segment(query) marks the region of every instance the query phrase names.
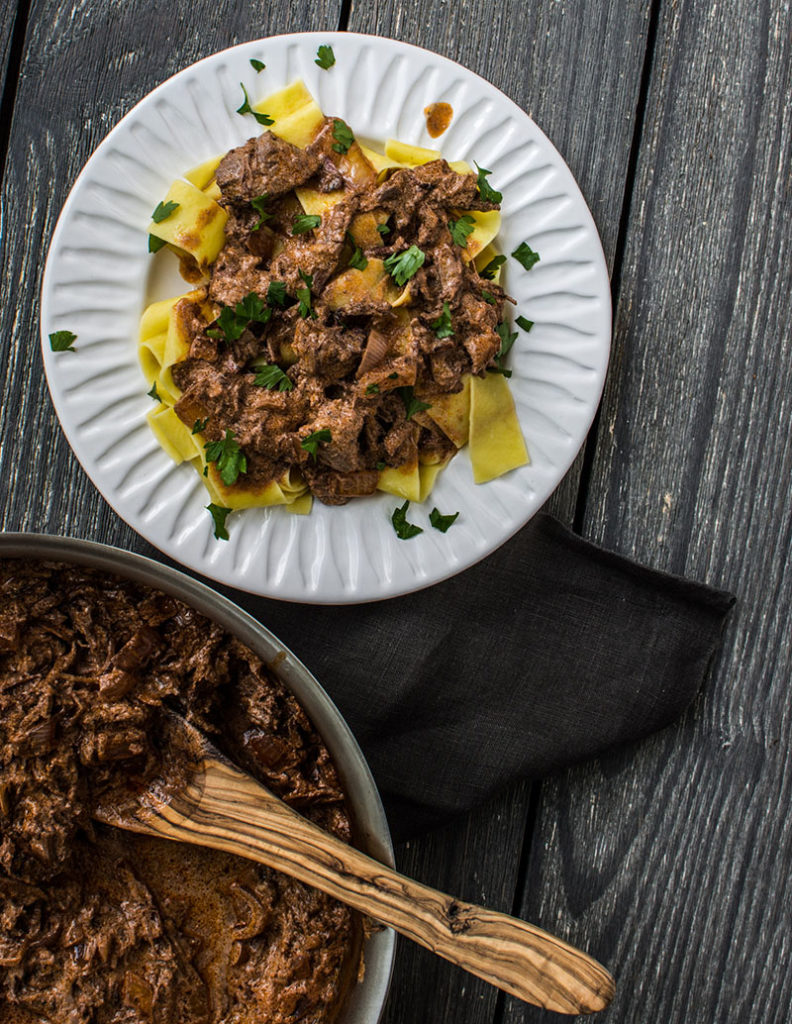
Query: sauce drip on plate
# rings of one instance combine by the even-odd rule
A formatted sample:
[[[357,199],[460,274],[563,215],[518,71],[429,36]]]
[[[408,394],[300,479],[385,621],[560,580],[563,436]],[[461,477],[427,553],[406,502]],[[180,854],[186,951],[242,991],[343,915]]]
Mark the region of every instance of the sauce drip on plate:
[[[453,109],[450,104],[443,102],[438,102],[431,104],[424,109],[428,133],[432,138],[436,138],[443,134],[449,126],[453,115]]]

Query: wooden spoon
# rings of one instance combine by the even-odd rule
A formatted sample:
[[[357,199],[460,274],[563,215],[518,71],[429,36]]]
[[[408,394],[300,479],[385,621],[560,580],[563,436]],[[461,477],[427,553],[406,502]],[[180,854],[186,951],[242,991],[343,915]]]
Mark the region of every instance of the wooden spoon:
[[[316,827],[231,763],[194,728],[175,714],[169,714],[164,747],[168,752],[156,779],[133,798],[114,793],[93,814],[101,822],[131,831],[222,850],[255,860],[315,887],[392,928],[443,957],[509,993],[532,1004],[565,1014],[591,1013],[607,1007],[614,994],[613,978],[597,961],[559,939],[521,920],[452,898],[405,877]]]

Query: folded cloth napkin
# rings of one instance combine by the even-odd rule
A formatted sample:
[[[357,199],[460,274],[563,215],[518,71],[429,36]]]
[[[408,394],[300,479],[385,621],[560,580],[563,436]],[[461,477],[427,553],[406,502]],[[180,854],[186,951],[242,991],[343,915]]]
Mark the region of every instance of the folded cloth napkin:
[[[537,776],[652,733],[676,719],[697,694],[719,643],[723,621],[735,598],[709,587],[647,569],[584,540],[542,513],[496,553],[461,575],[418,593],[386,601],[355,606],[303,607],[245,596],[243,603],[308,665],[336,703],[358,739],[381,791],[395,840],[407,839],[471,808],[515,780]]]

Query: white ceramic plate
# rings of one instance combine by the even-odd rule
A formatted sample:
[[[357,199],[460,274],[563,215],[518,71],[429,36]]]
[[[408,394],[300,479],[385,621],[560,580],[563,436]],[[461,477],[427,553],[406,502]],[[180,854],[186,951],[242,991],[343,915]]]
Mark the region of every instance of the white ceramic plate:
[[[433,584],[470,566],[503,543],[533,515],[559,483],[581,447],[599,402],[610,350],[611,309],[608,276],[598,235],[585,201],[562,158],[532,120],[500,91],[462,66],[433,53],[389,39],[345,33],[310,33],[280,36],[238,45],[194,64],[156,88],[115,127],[86,164],[64,205],[48,255],[42,293],[42,343],[47,379],[59,420],[82,466],[116,512],[151,543],[181,563],[213,579],[264,596],[314,603],[350,603],[396,596]],[[529,273],[509,257],[502,281],[522,314],[536,323],[529,335],[521,331],[510,356],[512,390],[532,463],[486,485],[474,485],[465,450],[450,463],[424,506],[410,506],[409,519],[425,529],[416,539],[399,541],[389,519],[399,500],[384,493],[331,509],[316,502],[310,517],[291,516],[282,508],[248,510],[229,517],[229,542],[215,541],[206,492],[191,466],[175,466],[157,444],[144,419],[152,404],[137,359],[138,320],[147,303],[187,291],[170,253],[147,254],[147,228],[151,212],[174,178],[205,159],[239,144],[260,131],[252,118],[235,113],[241,101],[240,80],[254,101],[302,77],[325,113],[342,116],[362,140],[381,141],[390,136],[438,149],[448,158],[475,161],[492,171],[490,182],[503,193],[503,227],[495,244],[507,254],[525,239],[542,257]],[[436,100],[450,102],[455,113],[450,126],[438,141],[428,138],[423,108]],[[47,335],[62,328],[77,333],[76,353],[52,353]],[[459,519],[445,535],[429,527],[428,513],[434,505],[444,514],[460,511]],[[333,46],[337,64],[326,72],[313,62],[322,42]],[[264,60],[267,70],[256,75],[249,58]]]

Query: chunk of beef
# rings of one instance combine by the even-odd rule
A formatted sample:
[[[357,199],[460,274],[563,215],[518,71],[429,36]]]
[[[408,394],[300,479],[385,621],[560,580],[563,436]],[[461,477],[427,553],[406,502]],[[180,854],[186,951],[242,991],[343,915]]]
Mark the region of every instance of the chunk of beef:
[[[359,362],[365,341],[365,332],[359,328],[348,328],[340,326],[324,326],[311,319],[298,319],[294,332],[292,345],[300,361],[300,368],[305,372],[329,382],[338,381],[354,371]]]
[[[249,201],[265,194],[271,198],[277,197],[304,183],[318,170],[319,161],[316,156],[281,139],[268,130],[261,135],[251,139],[243,145],[232,150],[221,160],[216,172],[216,179],[225,200],[236,203]]]
[[[379,480],[379,473],[376,469],[351,472],[339,472],[324,466],[305,465],[303,472],[313,495],[324,504],[335,506],[346,504],[351,498],[375,493]]]
[[[372,184],[376,179],[376,171],[361,150],[357,142],[353,142],[346,152],[340,153],[336,148],[339,144],[334,132],[335,123],[346,124],[339,118],[327,117],[316,136],[305,150],[319,161],[319,170],[315,183],[319,191],[327,192],[339,189],[346,184],[352,191],[358,191]]]
[[[289,293],[294,295],[299,288],[306,287],[299,271],[313,277],[313,292],[318,295],[336,269],[344,246],[350,222],[356,211],[357,202],[351,198],[336,204],[322,214],[320,225],[315,229],[301,234],[288,237],[281,252],[274,257],[270,265],[269,272],[272,278],[284,282]]]

